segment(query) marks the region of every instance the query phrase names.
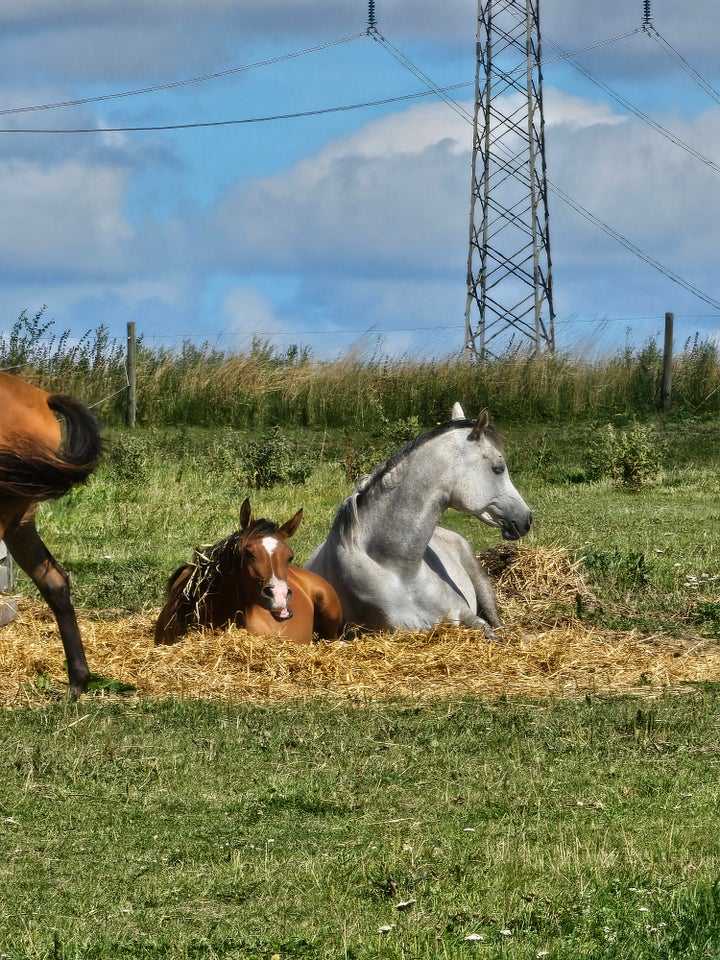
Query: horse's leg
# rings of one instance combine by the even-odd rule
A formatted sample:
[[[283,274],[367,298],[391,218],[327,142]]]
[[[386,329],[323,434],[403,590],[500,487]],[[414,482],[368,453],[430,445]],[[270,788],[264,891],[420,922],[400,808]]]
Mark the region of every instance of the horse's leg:
[[[334,640],[338,638],[343,619],[341,607],[336,595],[330,595],[326,593],[316,596],[315,603],[313,630],[323,639]]]
[[[436,533],[455,548],[458,558],[471,581],[475,592],[477,605],[475,611],[471,611],[470,619],[475,622],[464,624],[477,627],[479,618],[485,628],[486,637],[494,638],[495,634],[486,627],[499,627],[501,623],[494,590],[487,574],[475,555],[467,540],[460,535],[442,528],[437,528]]]
[[[343,622],[343,614],[340,601],[333,587],[316,574],[306,569],[302,569],[294,572],[307,591],[313,604],[313,631],[323,639],[332,640],[337,639]]]
[[[86,689],[90,675],[74,609],[71,601],[68,576],[53,557],[38,534],[34,518],[34,507],[18,522],[5,529],[4,538],[10,552],[18,564],[34,582],[56,618],[66,657],[70,688],[73,695],[78,696]]]

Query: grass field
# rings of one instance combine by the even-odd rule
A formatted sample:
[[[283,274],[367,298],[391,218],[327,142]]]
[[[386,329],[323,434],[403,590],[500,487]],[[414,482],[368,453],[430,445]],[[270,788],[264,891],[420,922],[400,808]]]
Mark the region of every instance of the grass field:
[[[289,958],[582,957],[635,958],[716,956],[720,950],[720,909],[717,781],[720,703],[714,690],[647,704],[633,699],[574,703],[519,703],[448,699],[422,704],[383,702],[341,706],[320,700],[265,708],[184,702],[114,704],[91,700],[6,715],[1,726],[3,774],[0,790],[3,901],[0,910],[2,954],[11,958]]]
[[[139,611],[161,605],[166,578],[181,563],[189,559],[195,546],[215,542],[237,528],[240,503],[249,494],[256,513],[282,523],[303,506],[304,520],[292,543],[301,565],[327,533],[339,501],[352,489],[345,475],[346,439],[337,431],[289,431],[282,441],[294,457],[308,457],[313,467],[306,483],[284,483],[254,491],[242,467],[244,455],[256,434],[225,430],[142,430],[110,433],[108,456],[88,484],[61,500],[41,507],[40,525],[48,543],[71,573],[79,606],[104,610]],[[585,573],[607,608],[631,621],[658,613],[669,623],[694,611],[698,600],[713,601],[720,577],[720,422],[658,424],[658,440],[665,444],[664,466],[638,494],[615,488],[608,480],[588,481],[587,454],[598,430],[585,426],[507,427],[506,434],[510,475],[534,512],[535,523],[525,543],[566,548],[574,559],[585,558]],[[498,534],[474,519],[449,511],[442,522],[464,534],[479,552],[499,542]],[[368,439],[357,433],[353,447],[361,450]]]
[[[309,696],[274,705],[92,694],[73,704],[35,688],[32,708],[3,711],[0,728],[0,958],[37,960],[351,958],[638,958],[720,958],[720,812],[717,793],[720,698],[715,684],[694,684],[692,692],[566,700],[448,695],[399,699]],[[646,630],[682,641],[689,633],[713,645],[720,637],[720,425],[708,423],[659,423],[668,453],[654,481],[633,494],[588,476],[587,453],[594,433],[589,427],[504,427],[511,475],[536,515],[528,545],[564,547],[581,566],[598,602],[576,613],[599,629]],[[211,542],[234,529],[240,502],[249,491],[258,513],[283,521],[303,505],[306,517],[294,544],[301,563],[325,534],[339,499],[348,491],[341,432],[299,431],[288,437],[315,460],[308,482],[250,491],[240,465],[250,435],[234,431],[143,431],[111,434],[107,460],[87,486],[42,509],[39,528],[71,574],[78,606],[104,616],[150,615],[160,605],[164,580],[198,543]],[[478,551],[497,543],[497,535],[473,519],[447,515]]]

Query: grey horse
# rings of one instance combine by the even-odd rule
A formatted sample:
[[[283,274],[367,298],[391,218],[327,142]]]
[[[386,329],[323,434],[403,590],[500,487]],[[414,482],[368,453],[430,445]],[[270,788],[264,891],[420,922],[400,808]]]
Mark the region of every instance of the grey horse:
[[[443,621],[483,630],[489,638],[500,623],[494,591],[469,543],[461,536],[436,524],[448,507],[473,515],[501,531],[504,540],[518,539],[529,531],[533,515],[509,478],[501,441],[484,410],[476,421],[466,419],[458,403],[453,409],[453,419],[419,436],[363,480],[340,506],[327,539],[318,547],[305,566],[332,583],[341,600],[347,626],[381,630],[427,631]]]

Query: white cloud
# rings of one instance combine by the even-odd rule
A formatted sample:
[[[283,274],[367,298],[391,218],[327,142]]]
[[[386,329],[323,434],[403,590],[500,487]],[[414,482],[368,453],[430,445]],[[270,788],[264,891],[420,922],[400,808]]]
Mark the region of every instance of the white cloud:
[[[370,271],[416,273],[446,270],[451,249],[467,235],[467,198],[470,182],[469,156],[472,129],[444,107],[417,105],[398,117],[369,124],[358,133],[333,142],[316,154],[278,175],[239,184],[222,197],[209,222],[209,230],[218,235],[218,255],[238,269],[247,264],[264,269],[342,270],[354,274]]]
[[[126,259],[126,249],[133,238],[133,230],[123,211],[128,174],[121,170],[105,166],[90,166],[70,161],[49,168],[30,163],[9,161],[0,165],[0,208],[3,212],[3,228],[0,234],[0,262],[3,270],[60,272],[70,270],[73,275],[122,271]]]
[[[278,319],[274,308],[266,298],[254,288],[237,286],[224,296],[221,306],[222,315],[225,319],[225,327],[234,333],[243,336],[247,335],[251,336],[277,332],[281,327],[281,323]]]

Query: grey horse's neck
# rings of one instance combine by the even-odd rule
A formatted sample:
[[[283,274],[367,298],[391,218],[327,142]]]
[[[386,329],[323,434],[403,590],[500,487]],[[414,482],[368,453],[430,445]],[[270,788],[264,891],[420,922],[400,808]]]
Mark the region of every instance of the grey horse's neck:
[[[458,453],[456,441],[460,430],[472,429],[473,421],[452,421],[420,436],[387,461],[358,487],[349,504],[356,535],[360,536],[367,553],[380,559],[390,556],[403,558],[408,565],[419,563],[440,517],[448,506]]]

